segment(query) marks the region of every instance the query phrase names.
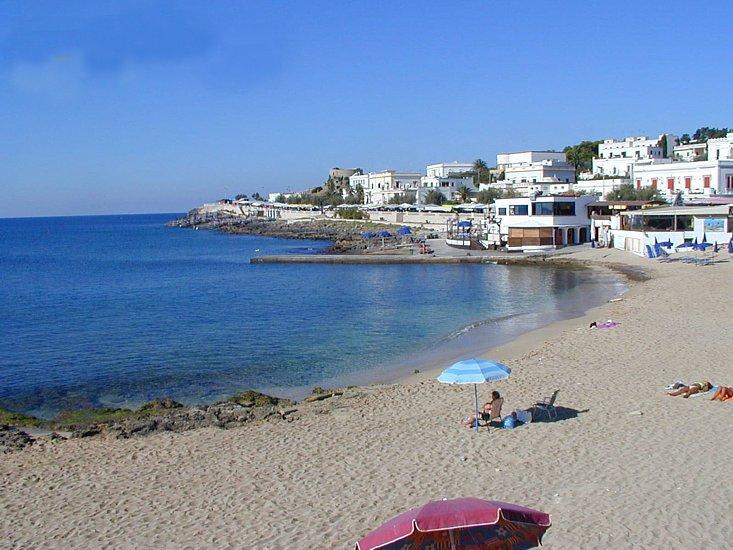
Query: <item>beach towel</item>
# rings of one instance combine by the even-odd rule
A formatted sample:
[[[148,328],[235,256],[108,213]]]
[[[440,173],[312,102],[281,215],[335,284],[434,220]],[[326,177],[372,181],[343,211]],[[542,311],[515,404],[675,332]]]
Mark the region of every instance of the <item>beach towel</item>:
[[[597,327],[599,329],[612,329],[620,325],[620,323],[613,321],[609,321],[602,323],[598,324]]]
[[[719,386],[711,386],[711,387],[708,391],[704,392],[700,392],[695,394],[693,394],[689,397],[694,398],[704,396],[710,396],[714,394],[717,390]]]
[[[733,402],[733,387],[719,386],[716,390],[710,400],[715,400],[723,402],[728,401]]]

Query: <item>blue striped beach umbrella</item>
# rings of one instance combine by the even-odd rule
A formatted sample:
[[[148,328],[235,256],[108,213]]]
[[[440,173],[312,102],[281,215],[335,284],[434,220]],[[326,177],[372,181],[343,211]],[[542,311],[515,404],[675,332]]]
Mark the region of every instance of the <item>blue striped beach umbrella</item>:
[[[474,384],[475,404],[475,415],[476,419],[475,426],[478,432],[478,396],[477,385],[482,383],[498,381],[508,379],[511,373],[511,369],[507,366],[494,361],[483,359],[467,359],[454,364],[442,372],[438,379],[439,382],[450,384]]]

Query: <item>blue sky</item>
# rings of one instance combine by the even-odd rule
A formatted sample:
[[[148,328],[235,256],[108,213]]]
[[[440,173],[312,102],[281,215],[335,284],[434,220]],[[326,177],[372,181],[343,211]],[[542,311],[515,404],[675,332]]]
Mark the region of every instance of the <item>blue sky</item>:
[[[426,163],[483,158],[492,164],[497,151],[561,147],[581,140],[663,132],[691,132],[700,126],[733,126],[732,2],[545,2],[316,2],[95,2],[13,1],[0,3],[0,217],[17,216],[184,211],[202,202],[241,193],[302,189],[322,183],[330,166],[423,170]]]

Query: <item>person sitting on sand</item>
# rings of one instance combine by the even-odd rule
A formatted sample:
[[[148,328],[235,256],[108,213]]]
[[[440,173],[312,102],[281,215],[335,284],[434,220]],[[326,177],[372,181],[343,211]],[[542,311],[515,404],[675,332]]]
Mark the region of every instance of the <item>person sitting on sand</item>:
[[[712,387],[711,382],[707,381],[702,381],[704,382],[695,383],[688,386],[684,385],[673,391],[668,392],[668,395],[673,396],[680,396],[687,398],[694,394],[708,392]]]
[[[501,409],[503,404],[503,400],[498,391],[492,391],[492,401],[485,403],[480,412],[480,419],[487,423],[487,425],[497,420],[501,420]],[[465,420],[463,424],[467,427],[474,427],[476,422],[476,417],[472,415]]]

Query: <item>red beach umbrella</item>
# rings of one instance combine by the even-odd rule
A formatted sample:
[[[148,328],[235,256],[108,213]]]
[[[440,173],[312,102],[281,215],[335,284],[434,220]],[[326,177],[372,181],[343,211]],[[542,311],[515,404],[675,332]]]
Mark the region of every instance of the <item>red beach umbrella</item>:
[[[404,550],[431,548],[438,550],[470,549],[475,550],[511,549],[518,550],[540,546],[542,537],[552,523],[549,514],[532,509],[498,501],[489,501],[476,498],[461,498],[453,500],[433,501],[397,516],[360,540],[355,546],[356,550],[371,550],[375,549]]]

